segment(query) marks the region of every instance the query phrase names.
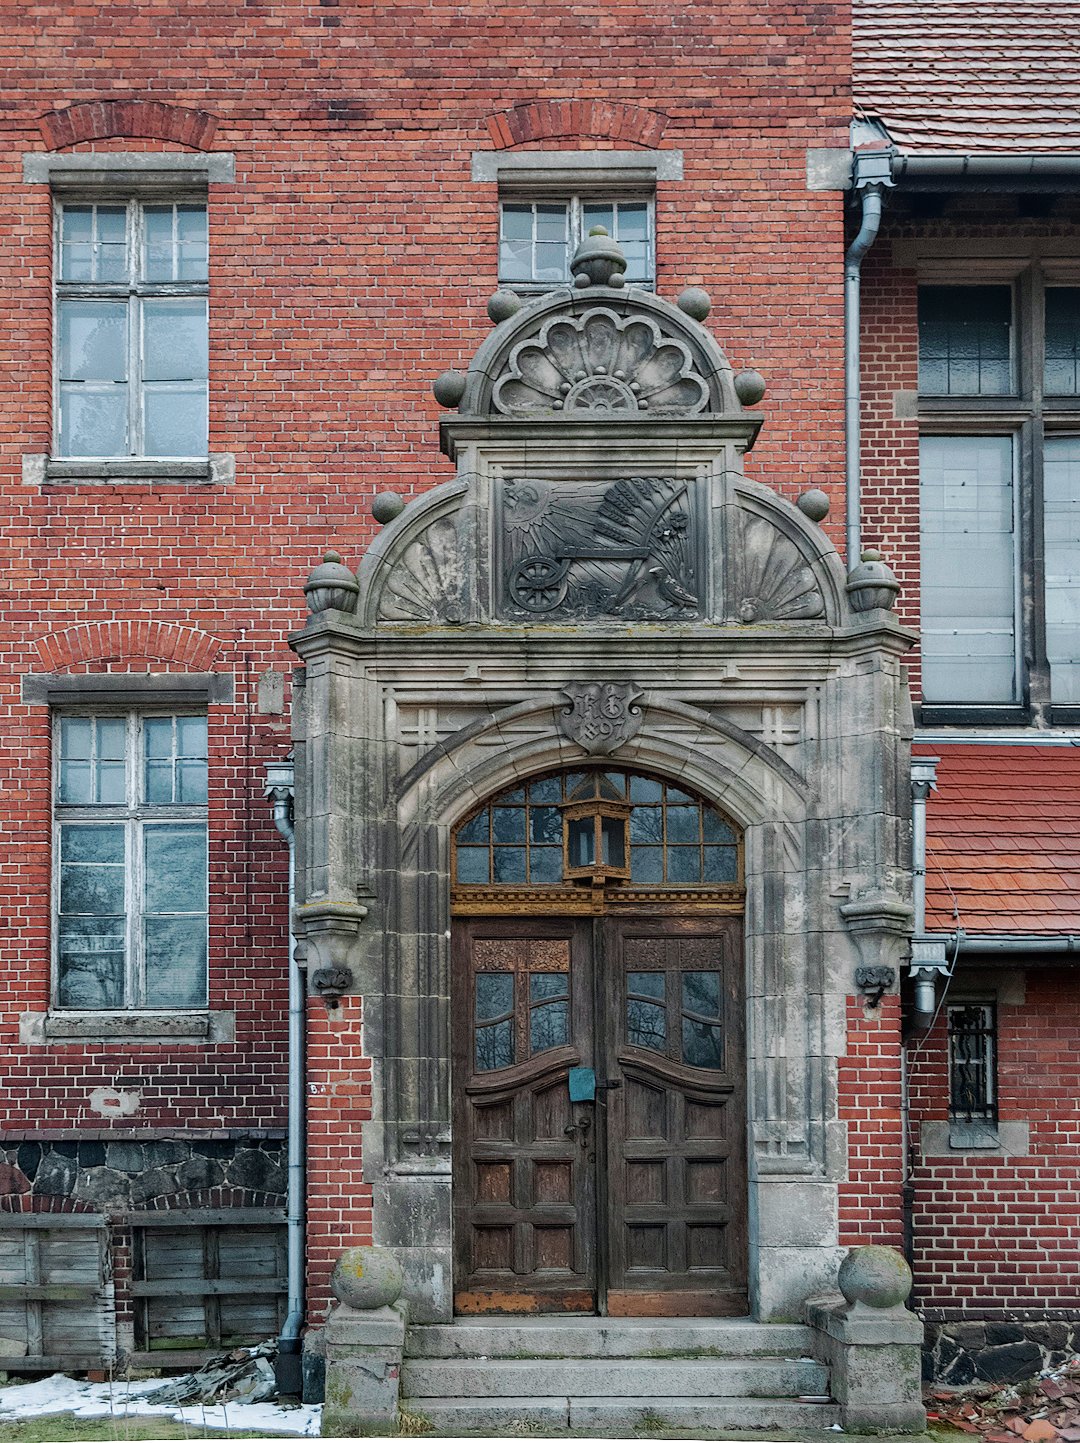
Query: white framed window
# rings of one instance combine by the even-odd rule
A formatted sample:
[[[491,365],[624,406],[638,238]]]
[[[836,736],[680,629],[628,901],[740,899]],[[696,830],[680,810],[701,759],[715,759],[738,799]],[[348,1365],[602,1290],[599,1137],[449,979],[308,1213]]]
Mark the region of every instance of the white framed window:
[[[617,241],[627,259],[626,282],[648,287],[655,285],[655,207],[652,195],[621,197],[575,195],[562,198],[531,199],[517,194],[500,202],[499,282],[521,290],[540,290],[570,282],[570,262],[577,247],[594,226],[601,226]]]
[[[203,1008],[207,1003],[207,716],[129,710],[91,713],[60,711],[54,722],[54,874],[55,1002],[61,1008],[96,1010]]]
[[[206,202],[200,199],[87,201],[64,198],[55,203],[55,456],[62,458],[206,458],[208,449],[208,263]]]

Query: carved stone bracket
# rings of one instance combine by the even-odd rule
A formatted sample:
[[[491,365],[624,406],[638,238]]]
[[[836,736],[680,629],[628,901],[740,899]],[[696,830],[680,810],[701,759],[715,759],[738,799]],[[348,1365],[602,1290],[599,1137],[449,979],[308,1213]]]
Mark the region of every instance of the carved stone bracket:
[[[557,722],[561,732],[591,755],[610,755],[637,733],[642,724],[642,709],[634,703],[644,694],[635,684],[606,682],[580,683],[567,683],[560,691],[569,704],[557,712]]]
[[[314,902],[297,908],[294,914],[294,926],[308,959],[308,969],[313,989],[326,1000],[328,1007],[335,1007],[340,999],[354,984],[354,975],[347,962],[359,932],[360,925],[367,914],[367,908],[357,903]]]
[[[852,935],[859,953],[862,969],[878,969],[884,967],[897,968],[910,939],[914,920],[913,908],[893,891],[882,891],[858,897],[840,906],[840,914]]]

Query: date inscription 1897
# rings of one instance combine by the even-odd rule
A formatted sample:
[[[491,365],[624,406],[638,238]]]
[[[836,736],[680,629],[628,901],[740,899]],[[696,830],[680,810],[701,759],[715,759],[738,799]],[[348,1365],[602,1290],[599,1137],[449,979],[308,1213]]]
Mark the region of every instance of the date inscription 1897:
[[[658,619],[691,621],[702,615],[696,519],[689,482],[673,478],[632,477],[598,483],[561,483],[534,479],[505,481],[501,495],[501,611],[505,617],[520,620]]]

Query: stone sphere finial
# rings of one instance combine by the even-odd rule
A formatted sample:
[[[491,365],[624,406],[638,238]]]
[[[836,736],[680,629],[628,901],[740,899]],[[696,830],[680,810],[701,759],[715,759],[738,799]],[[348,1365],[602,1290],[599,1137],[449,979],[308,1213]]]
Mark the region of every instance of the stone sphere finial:
[[[800,495],[796,502],[797,507],[812,521],[816,523],[823,521],[828,514],[830,507],[830,500],[826,492],[817,488],[813,488]]]
[[[627,267],[627,261],[617,242],[612,239],[604,226],[598,225],[591,228],[588,236],[577,249],[571,261],[570,269],[576,287],[583,288],[592,285],[610,286],[617,289],[625,284],[624,274]]]
[[[902,1306],[910,1293],[913,1280],[911,1270],[905,1259],[895,1248],[877,1245],[851,1247],[840,1266],[837,1279],[840,1290],[850,1305],[879,1309],[891,1309]]]
[[[394,492],[383,492],[375,496],[372,500],[370,510],[375,521],[381,525],[387,524],[400,515],[405,508],[405,501],[400,495]]]
[[[324,555],[323,562],[312,570],[304,587],[308,609],[314,615],[329,610],[337,610],[350,613],[355,611],[358,599],[359,585],[354,573],[343,563],[342,555],[329,549]]]
[[[447,409],[457,408],[464,396],[467,382],[467,373],[454,369],[448,369],[440,374],[432,384],[433,394],[439,405]]]
[[[689,286],[681,292],[676,301],[677,307],[693,319],[699,322],[704,322],[711,309],[711,299],[707,291],[698,286]]]
[[[743,406],[753,406],[759,403],[765,395],[766,389],[766,380],[755,368],[740,370],[734,377],[734,385],[737,397]]]
[[[498,288],[487,301],[487,311],[489,318],[494,324],[498,324],[508,319],[521,310],[523,303],[520,297],[512,290],[505,288]]]
[[[852,609],[859,613],[873,609],[890,610],[900,590],[900,584],[877,550],[867,548],[862,551],[860,563],[850,571],[846,587]]]
[[[334,1268],[330,1282],[331,1291],[346,1306],[359,1310],[368,1311],[391,1305],[400,1297],[404,1284],[402,1268],[394,1253],[387,1248],[376,1246],[356,1246],[348,1248],[343,1252]]]

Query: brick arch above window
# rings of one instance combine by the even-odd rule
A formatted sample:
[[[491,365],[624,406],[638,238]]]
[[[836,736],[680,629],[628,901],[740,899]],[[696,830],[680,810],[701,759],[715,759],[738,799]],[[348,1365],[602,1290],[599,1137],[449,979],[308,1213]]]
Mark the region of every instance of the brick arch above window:
[[[48,149],[56,150],[83,142],[114,137],[147,138],[185,146],[198,150],[208,150],[212,145],[218,118],[208,112],[188,107],[180,107],[153,101],[138,100],[116,101],[79,102],[68,107],[51,111],[40,117],[38,123]]]
[[[35,644],[42,663],[53,672],[93,663],[127,663],[138,660],[167,663],[173,668],[204,672],[211,668],[223,645],[221,639],[195,628],[154,621],[116,621],[77,625],[39,637]]]
[[[662,112],[606,101],[564,101],[529,102],[486,118],[486,126],[494,146],[499,149],[546,140],[578,136],[611,140],[626,144],[654,147],[660,144],[669,119]]]

